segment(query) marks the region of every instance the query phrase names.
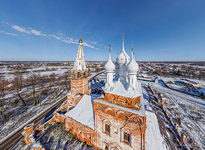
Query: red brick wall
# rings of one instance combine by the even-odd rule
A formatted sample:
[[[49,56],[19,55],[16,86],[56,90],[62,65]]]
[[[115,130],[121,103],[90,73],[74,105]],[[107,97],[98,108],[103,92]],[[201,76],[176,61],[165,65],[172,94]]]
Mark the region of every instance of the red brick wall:
[[[85,94],[88,92],[88,78],[80,78],[78,79],[71,79],[71,93],[72,95]]]
[[[129,112],[130,111],[120,110],[119,108],[100,103],[101,102],[95,101],[94,102],[95,122],[96,142],[96,147],[104,149],[106,144],[110,148],[124,149],[123,150],[129,149],[134,150],[144,150],[145,148],[145,139],[146,121],[146,117],[140,116],[140,115]],[[131,145],[128,145],[130,144],[124,142],[123,137],[124,132],[130,133],[131,135]],[[110,135],[107,135],[104,131],[104,127],[105,123],[110,125]]]
[[[71,118],[71,117],[66,116],[65,119],[65,130],[67,131],[71,130],[70,131],[73,135],[77,135],[76,136],[80,141],[85,142],[89,145],[95,147],[95,131],[92,129]]]

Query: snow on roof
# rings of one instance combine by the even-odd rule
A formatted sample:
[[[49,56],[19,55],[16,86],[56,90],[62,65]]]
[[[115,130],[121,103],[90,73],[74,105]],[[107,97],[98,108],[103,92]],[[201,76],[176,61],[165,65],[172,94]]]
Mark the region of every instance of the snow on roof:
[[[98,102],[108,105],[118,108],[123,110],[128,111],[132,113],[138,114],[142,116],[145,116],[145,110],[146,109],[142,108],[139,110],[137,110],[126,107],[111,103],[101,99],[100,99],[96,101],[98,101]],[[145,105],[141,106],[144,107],[144,106]]]
[[[160,131],[158,121],[156,115],[155,116],[154,112],[148,111],[146,111],[146,124],[147,126],[145,136],[145,146],[146,150],[167,150],[167,145],[165,143],[164,138],[163,140],[161,133],[160,135]]]
[[[127,83],[123,83],[123,81],[115,81],[113,87],[115,88],[111,89],[110,87],[106,88],[105,86],[104,90],[103,88],[104,92],[113,94],[122,96],[127,97],[133,98],[136,97],[143,95],[140,93],[141,84],[139,83],[135,86],[137,86],[136,89],[137,90],[126,90]]]
[[[65,115],[70,117],[79,122],[93,129],[94,129],[94,119],[93,102],[94,100],[99,98],[100,95],[90,94],[92,95],[84,95],[77,105],[72,109],[65,114]]]

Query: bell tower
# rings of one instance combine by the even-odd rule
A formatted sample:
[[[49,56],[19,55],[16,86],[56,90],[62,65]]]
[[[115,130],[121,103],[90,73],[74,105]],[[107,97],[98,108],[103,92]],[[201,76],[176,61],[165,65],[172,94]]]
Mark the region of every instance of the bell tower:
[[[86,67],[86,63],[84,54],[82,44],[83,42],[81,38],[80,37],[78,51],[74,62],[74,66],[71,72],[71,95],[86,94],[88,91],[88,69]]]

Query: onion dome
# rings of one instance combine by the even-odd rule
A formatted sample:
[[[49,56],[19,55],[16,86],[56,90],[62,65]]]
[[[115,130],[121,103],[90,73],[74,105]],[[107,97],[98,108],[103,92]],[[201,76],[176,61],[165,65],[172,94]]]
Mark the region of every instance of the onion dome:
[[[130,62],[127,66],[128,72],[131,73],[136,74],[138,72],[139,68],[138,62],[137,64],[134,57],[134,53],[132,48],[132,58]]]
[[[83,43],[82,39],[80,37],[79,43]]]
[[[117,57],[117,62],[120,66],[121,65],[125,64],[126,60],[126,58],[123,51],[121,51],[121,52]]]
[[[120,65],[127,65],[129,63],[130,59],[130,58],[126,52],[124,48],[124,34],[123,32],[122,45],[122,50],[120,54],[118,55],[117,59],[117,63]]]
[[[80,38],[79,43],[82,44],[83,42],[81,38],[81,34],[80,33]]]
[[[115,68],[115,66],[111,59],[111,56],[110,52],[111,54],[110,46],[109,44],[109,58],[107,62],[104,67],[107,73],[108,72],[113,72]]]
[[[124,49],[125,61],[126,61],[125,64],[126,65],[130,62],[130,58],[128,54],[127,54],[125,50]]]

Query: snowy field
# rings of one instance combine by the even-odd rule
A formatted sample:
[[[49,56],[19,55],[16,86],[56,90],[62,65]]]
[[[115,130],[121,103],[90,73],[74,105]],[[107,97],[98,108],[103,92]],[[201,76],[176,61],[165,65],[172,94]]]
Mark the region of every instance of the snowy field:
[[[165,100],[165,105],[167,109],[169,114],[173,119],[173,121],[177,123],[178,125],[178,130],[179,134],[185,134],[186,136],[186,144],[189,148],[198,149],[196,150],[201,149],[199,150],[205,149],[205,116],[205,100],[198,97],[196,97],[172,90],[168,88],[167,88],[160,83],[150,83],[152,87],[157,93],[162,93]],[[144,81],[141,81],[143,85],[147,86],[149,83]]]
[[[0,74],[6,79],[10,81],[14,79],[14,74],[16,71],[20,71],[23,72],[23,78],[25,78],[26,79],[30,74],[35,73],[41,76],[48,76],[54,73],[54,74],[58,74],[61,75],[68,71],[69,70],[71,70],[72,66],[43,66],[41,67],[34,68],[22,70],[23,69],[13,69],[5,67],[0,67]]]

